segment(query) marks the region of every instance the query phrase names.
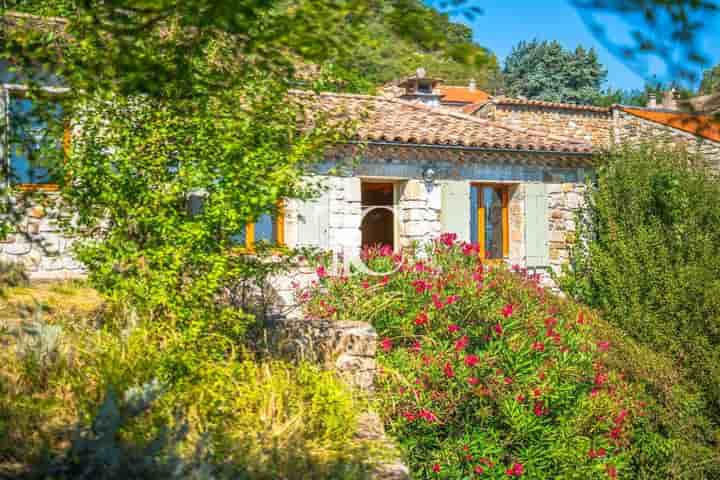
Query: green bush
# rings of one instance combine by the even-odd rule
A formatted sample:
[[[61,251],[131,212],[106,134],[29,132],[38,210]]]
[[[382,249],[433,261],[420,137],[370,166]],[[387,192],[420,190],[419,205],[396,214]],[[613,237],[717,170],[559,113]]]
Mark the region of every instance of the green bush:
[[[627,381],[623,372],[614,367],[615,346],[593,332],[599,322],[591,313],[542,289],[536,277],[521,270],[510,272],[500,266],[486,266],[478,259],[476,246],[458,243],[448,233],[419,256],[402,259],[375,251],[365,252],[365,259],[380,272],[393,264],[400,270],[388,276],[357,275],[328,276],[321,268],[319,285],[299,292],[309,315],[326,318],[371,320],[379,332],[382,371],[377,384],[387,427],[400,443],[416,478],[575,478],[670,478],[709,473],[714,466],[706,464],[688,466],[675,457],[683,439],[668,431],[656,416],[663,412],[642,383]]]
[[[720,418],[720,273],[720,185],[713,174],[701,164],[700,159],[679,149],[646,146],[612,152],[603,159],[597,173],[597,187],[589,190],[577,242],[573,250],[571,267],[561,282],[565,290],[583,302],[602,310],[605,319],[654,351],[670,355],[688,378],[699,386],[715,420]]]

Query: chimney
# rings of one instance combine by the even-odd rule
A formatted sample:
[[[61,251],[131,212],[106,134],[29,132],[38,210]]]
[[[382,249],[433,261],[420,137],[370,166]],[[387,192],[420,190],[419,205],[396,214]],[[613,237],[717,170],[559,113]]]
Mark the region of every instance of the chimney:
[[[662,108],[669,110],[677,110],[676,91],[677,89],[673,88],[663,93]]]
[[[476,91],[477,86],[476,81],[474,78],[469,81],[469,90],[472,91]]]
[[[654,93],[649,93],[648,98],[647,108],[654,109],[656,109],[658,105],[657,104],[657,95]]]

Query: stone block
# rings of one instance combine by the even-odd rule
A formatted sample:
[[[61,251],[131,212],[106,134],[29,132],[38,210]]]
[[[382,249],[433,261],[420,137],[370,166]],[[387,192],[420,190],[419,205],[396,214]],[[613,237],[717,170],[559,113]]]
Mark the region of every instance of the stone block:
[[[423,221],[408,221],[403,226],[403,234],[407,236],[416,237],[426,235],[429,229],[427,223]]]
[[[11,243],[2,245],[1,249],[5,254],[14,256],[18,256],[27,255],[31,252],[33,247],[32,243],[25,241],[24,237],[19,236],[17,239],[18,241]]]
[[[427,192],[425,187],[425,183],[417,180],[409,180],[405,185],[402,194],[402,201],[410,201],[414,200],[419,201],[425,201],[427,198]]]
[[[550,239],[552,242],[563,243],[566,241],[566,232],[562,231],[554,231],[550,232]]]
[[[568,208],[573,209],[578,209],[580,206],[581,201],[581,197],[578,193],[572,192],[573,193],[568,193],[566,196],[566,203]]]

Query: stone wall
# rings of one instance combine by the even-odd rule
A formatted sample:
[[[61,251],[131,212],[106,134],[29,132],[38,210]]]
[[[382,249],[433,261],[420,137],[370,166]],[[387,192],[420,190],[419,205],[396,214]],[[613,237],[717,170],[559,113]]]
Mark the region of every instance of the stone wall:
[[[640,143],[654,140],[668,145],[679,144],[686,146],[690,151],[702,154],[712,167],[720,171],[720,142],[715,142],[690,133],[641,118],[618,109],[614,113],[614,135],[616,144],[627,143]]]
[[[442,232],[442,226],[440,221],[441,203],[441,185],[434,183],[428,183],[418,180],[410,180],[399,183],[399,198],[397,208],[399,219],[399,238],[401,247],[406,247],[415,242],[422,243],[439,236]]]
[[[268,347],[272,353],[296,362],[303,360],[317,363],[327,369],[336,371],[347,383],[365,394],[372,395],[377,367],[375,358],[378,340],[377,334],[373,327],[365,322],[353,321],[340,321],[336,322],[324,320],[278,318],[267,323],[267,330]],[[360,414],[355,438],[361,441],[370,441],[385,450],[383,457],[373,467],[369,478],[376,480],[409,480],[409,470],[400,459],[394,442],[386,436],[380,415],[371,411],[367,411]]]
[[[584,202],[585,185],[574,183],[564,183],[562,184],[547,184],[549,215],[548,221],[549,227],[549,256],[550,266],[556,273],[560,272],[563,265],[568,262],[571,245],[575,238],[576,230],[576,218],[577,212]]]
[[[65,236],[58,225],[57,210],[38,201],[31,202],[16,198],[15,210],[19,219],[16,223],[15,231],[6,238],[0,241],[0,260],[21,263],[26,267],[31,279],[36,280],[65,279],[82,277],[84,273],[83,265],[76,261],[72,254],[73,239]]]
[[[611,125],[612,117],[610,110],[600,112],[593,110],[583,110],[579,108],[561,108],[527,105],[510,105],[489,103],[474,114],[491,119],[509,126],[534,130],[542,132],[549,132],[555,135],[581,140],[589,143],[601,149],[606,149],[611,145],[612,133]]]

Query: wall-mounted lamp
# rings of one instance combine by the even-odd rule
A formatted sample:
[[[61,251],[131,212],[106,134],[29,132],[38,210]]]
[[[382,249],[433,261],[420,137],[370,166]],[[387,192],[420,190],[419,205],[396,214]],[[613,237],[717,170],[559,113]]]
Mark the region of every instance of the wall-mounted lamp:
[[[435,180],[437,175],[437,172],[433,167],[429,166],[423,170],[422,175],[423,179],[426,183],[430,184],[434,183]]]

